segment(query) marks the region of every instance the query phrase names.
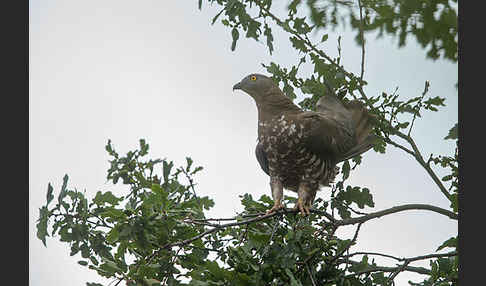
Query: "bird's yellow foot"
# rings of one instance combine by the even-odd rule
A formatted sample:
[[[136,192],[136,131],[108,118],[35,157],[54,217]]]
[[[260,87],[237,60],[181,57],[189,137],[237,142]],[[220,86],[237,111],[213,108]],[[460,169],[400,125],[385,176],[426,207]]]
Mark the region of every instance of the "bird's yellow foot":
[[[285,207],[281,204],[281,202],[276,203],[278,202],[276,202],[273,207],[266,212],[266,214],[270,214],[279,210]]]
[[[310,205],[308,205],[300,198],[299,198],[296,203],[293,209],[296,210],[298,209],[299,210],[301,215],[306,216],[306,215],[310,215]]]

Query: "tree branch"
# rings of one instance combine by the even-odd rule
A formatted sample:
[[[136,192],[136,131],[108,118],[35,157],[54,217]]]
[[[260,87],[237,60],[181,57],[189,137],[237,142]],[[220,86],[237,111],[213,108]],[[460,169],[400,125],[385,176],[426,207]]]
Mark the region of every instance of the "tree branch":
[[[452,252],[440,254],[431,254],[427,255],[419,256],[408,258],[403,258],[400,260],[405,261],[410,261],[410,262],[427,259],[432,258],[450,257],[459,255],[458,254],[457,250]]]
[[[328,264],[331,265],[345,252],[356,242],[359,231],[361,227],[362,223],[359,223],[356,230],[354,235],[352,239],[347,246],[343,249],[330,260]]]
[[[400,149],[413,156],[414,157],[415,157],[415,153],[409,149],[404,146],[397,143],[393,141],[390,138],[386,137],[385,138],[385,142]]]
[[[218,225],[194,237],[181,241],[173,243],[170,243],[160,247],[162,248],[160,249],[168,249],[177,246],[182,246],[190,243],[207,235],[227,227],[231,227],[235,226],[244,225],[259,221],[285,213],[296,213],[297,211],[298,210],[293,210],[291,211],[287,211],[283,212],[281,211],[268,214],[267,214],[246,220],[243,221],[224,224]]]
[[[397,260],[397,261],[401,261],[401,258],[396,257],[391,255],[374,252],[356,252],[349,254],[343,257],[346,257],[344,258],[351,257],[357,255],[373,255],[385,257]]]
[[[313,286],[317,286],[314,278],[310,268],[308,264],[309,263],[305,263],[306,269],[308,273],[311,280]]]
[[[358,252],[352,253],[343,257],[344,258],[351,257],[357,255],[373,255],[385,257],[393,259],[399,261],[407,261],[411,262],[433,258],[450,257],[458,255],[458,251],[453,251],[453,252],[438,254],[430,254],[426,255],[407,258],[401,258],[387,254],[385,254],[374,252]]]
[[[439,188],[442,193],[447,197],[449,201],[453,201],[451,196],[445,187],[435,173],[423,158],[423,157],[415,142],[411,137],[406,135],[401,132],[397,131],[395,134],[401,138],[407,141],[411,146],[414,152],[414,156],[415,158],[419,163],[427,172]]]
[[[408,204],[394,207],[359,217],[340,220],[336,220],[332,215],[324,211],[313,209],[309,210],[313,213],[325,216],[334,227],[356,224],[361,224],[369,220],[390,214],[407,210],[430,210],[447,216],[453,219],[458,220],[458,215],[452,212],[435,206],[423,204]],[[255,214],[259,216],[243,221],[217,225],[210,229],[194,237],[181,241],[167,244],[161,247],[161,249],[168,249],[177,246],[182,246],[190,243],[207,235],[225,228],[230,227],[249,224],[267,219],[278,215],[289,214],[294,214],[298,212],[298,210],[285,208],[280,211],[268,214],[263,213]]]
[[[410,262],[411,261],[406,261],[400,266],[399,266],[397,270],[391,273],[389,277],[387,279],[385,283],[386,285],[390,285],[392,284],[395,277],[407,267]]]
[[[401,266],[396,267],[376,266],[370,265],[367,269],[360,271],[354,273],[347,276],[348,277],[358,276],[364,274],[381,271],[382,272],[394,272],[398,270]],[[421,267],[404,266],[403,271],[407,271],[419,273],[420,274],[429,275],[431,271],[428,269]],[[356,261],[350,260],[343,260],[345,259],[337,261],[344,263],[348,263],[352,265],[356,265],[361,263]]]
[[[442,208],[430,205],[424,204],[406,204],[408,205],[396,206],[391,208],[376,212],[363,216],[359,217],[340,220],[334,222],[336,226],[347,225],[366,222],[366,221],[386,215],[407,210],[428,210],[436,212],[449,217],[449,218],[457,220],[458,218],[457,214]]]

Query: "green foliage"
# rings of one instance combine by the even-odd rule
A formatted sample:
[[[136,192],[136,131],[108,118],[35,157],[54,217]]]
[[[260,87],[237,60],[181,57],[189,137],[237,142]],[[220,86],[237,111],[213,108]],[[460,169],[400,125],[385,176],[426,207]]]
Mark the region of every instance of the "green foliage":
[[[450,130],[448,134],[444,139],[449,139],[453,140],[458,139],[458,124],[456,123]]]
[[[406,41],[409,36],[415,38],[422,47],[427,48],[426,56],[431,59],[437,59],[441,56],[446,59],[457,62],[457,45],[458,41],[457,32],[457,0],[435,0],[431,1],[417,0],[360,0],[362,16],[360,16],[359,7],[355,1],[341,1],[337,0],[327,1],[317,1],[306,1],[307,6],[310,10],[312,24],[320,29],[335,28],[340,25],[349,24],[349,27],[356,31],[356,42],[361,45],[360,29],[363,27],[364,32],[378,31],[378,37],[383,37],[385,34],[398,37],[398,47],[406,46]],[[346,20],[339,20],[340,16]],[[343,11],[347,11],[346,15]]]
[[[356,42],[361,45],[361,33],[377,31],[380,38],[386,35],[398,37],[398,47],[406,46],[407,37],[413,37],[422,47],[427,48],[426,57],[435,60],[441,56],[456,63],[458,55],[457,48],[458,44],[457,7],[457,0],[435,0],[431,1],[417,0],[362,0],[357,2],[336,0],[324,1],[312,0],[308,1],[292,0],[287,7],[289,14],[286,19],[280,21],[279,25],[286,31],[294,30],[297,34],[305,34],[322,30],[331,29],[335,30],[340,25],[347,25],[356,32]],[[246,31],[246,36],[257,40],[262,33],[260,26],[265,21],[265,35],[270,31],[266,23],[266,18],[271,7],[273,1],[235,0],[210,0],[209,2],[215,2],[224,7],[212,20],[213,25],[224,11],[225,18],[220,21],[225,25],[235,28],[240,27]],[[309,10],[309,17],[297,17],[298,11],[305,8]],[[299,51],[308,49],[299,42],[295,38],[291,41],[297,41],[295,46]],[[273,50],[272,39],[266,43],[271,54]],[[261,9],[257,14],[253,12],[252,6],[257,6]],[[328,38],[324,34],[322,41]],[[198,6],[201,10],[201,0]],[[234,51],[235,39],[232,45]]]
[[[148,153],[148,145],[141,139],[140,149],[128,152],[124,157],[117,154],[109,140],[106,148],[111,157],[108,177],[115,185],[120,177],[128,189],[126,194],[119,195],[109,191],[98,191],[92,199],[85,198],[85,194],[68,188],[68,176],[65,175],[56,206],[48,209],[48,204],[52,197],[53,187],[48,183],[48,199],[42,208],[37,226],[39,239],[44,242],[49,233],[70,245],[72,255],[80,253],[82,260],[77,261],[80,265],[96,271],[102,276],[126,281],[128,285],[311,285],[311,280],[324,281],[324,285],[383,285],[384,273],[376,270],[378,266],[364,258],[359,262],[351,261],[349,268],[341,257],[354,243],[354,239],[343,239],[334,235],[338,225],[327,216],[318,215],[336,209],[342,218],[349,218],[352,203],[361,208],[375,206],[368,188],[343,186],[344,180],[337,183],[337,193],[330,203],[318,197],[313,207],[314,211],[309,217],[303,217],[295,212],[281,213],[267,219],[261,217],[273,204],[272,198],[264,194],[256,201],[250,193],[240,196],[244,210],[226,224],[215,223],[203,214],[214,205],[211,198],[196,196],[193,178],[203,167],[195,167],[192,158],[186,158],[186,166],[175,168],[173,162],[159,159],[154,160],[145,158]],[[441,259],[432,264],[433,279],[450,278],[455,262]],[[450,238],[436,251],[457,245],[455,238]],[[285,196],[283,202],[286,206],[295,204],[296,198]],[[361,275],[368,270],[372,275]]]
[[[149,145],[140,139],[140,148],[134,151],[130,151],[124,156],[120,156],[114,149],[109,140],[106,149],[112,159],[107,178],[116,184],[121,181],[129,187],[129,193],[120,196],[109,191],[98,191],[92,200],[88,200],[83,193],[68,188],[68,175],[64,176],[63,182],[58,198],[58,202],[53,208],[47,208],[52,198],[53,187],[49,183],[46,205],[41,208],[37,230],[37,236],[45,243],[46,236],[60,235],[60,240],[69,243],[72,256],[80,252],[82,259],[77,263],[97,271],[99,275],[107,277],[129,277],[136,281],[144,281],[145,276],[161,280],[168,275],[180,272],[170,261],[176,259],[175,251],[170,249],[161,251],[160,256],[151,261],[147,256],[165,245],[179,239],[186,239],[195,236],[203,227],[186,224],[180,221],[185,218],[204,219],[204,212],[214,205],[213,201],[206,197],[199,197],[194,194],[192,177],[202,169],[202,167],[194,167],[192,159],[187,157],[186,167],[173,168],[173,163],[166,160],[142,160],[148,153]],[[178,256],[197,262],[206,258],[204,252],[195,254],[185,253]],[[135,264],[126,263],[128,255],[137,260]],[[183,175],[189,183],[184,184],[180,178]],[[52,223],[52,230],[48,231],[48,224]]]

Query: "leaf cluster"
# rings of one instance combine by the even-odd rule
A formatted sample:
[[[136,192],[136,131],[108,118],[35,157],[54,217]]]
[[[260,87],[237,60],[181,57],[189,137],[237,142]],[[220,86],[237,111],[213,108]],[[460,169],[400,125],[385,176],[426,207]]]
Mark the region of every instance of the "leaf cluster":
[[[173,162],[159,159],[153,160],[145,160],[149,147],[142,138],[139,149],[122,156],[117,153],[109,140],[105,148],[111,157],[107,178],[114,184],[121,183],[129,189],[125,195],[118,195],[108,191],[98,191],[90,201],[84,193],[68,188],[68,175],[64,176],[63,182],[56,205],[51,208],[49,206],[54,197],[52,184],[48,185],[46,205],[41,207],[37,228],[37,236],[46,245],[46,237],[59,235],[61,241],[69,243],[72,256],[80,253],[82,259],[78,263],[97,271],[99,275],[106,277],[115,277],[147,284],[147,279],[166,280],[172,275],[180,273],[182,268],[191,269],[195,265],[204,261],[207,255],[205,251],[177,251],[173,249],[163,249],[163,246],[179,240],[191,238],[203,230],[203,226],[186,224],[181,221],[187,218],[204,219],[204,211],[209,209],[215,204],[207,197],[198,197],[194,192],[193,176],[200,171],[203,167],[194,167],[192,159],[186,158],[186,167],[174,168]],[[150,257],[157,250],[157,257]],[[201,243],[195,242],[195,247]],[[180,262],[174,263],[177,258]]]

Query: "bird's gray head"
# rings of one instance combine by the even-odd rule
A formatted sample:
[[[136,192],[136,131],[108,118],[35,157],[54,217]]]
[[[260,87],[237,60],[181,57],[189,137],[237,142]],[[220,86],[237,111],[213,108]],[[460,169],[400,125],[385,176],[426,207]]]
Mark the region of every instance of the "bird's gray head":
[[[267,94],[273,89],[278,87],[271,78],[261,74],[254,73],[249,75],[244,78],[238,83],[233,86],[233,90],[239,89],[244,91],[255,99],[259,99]]]

